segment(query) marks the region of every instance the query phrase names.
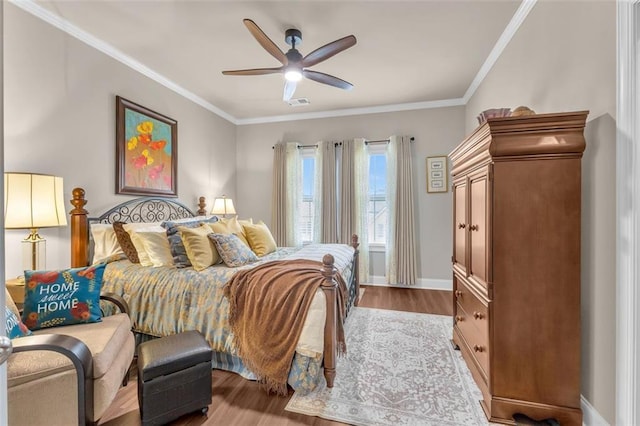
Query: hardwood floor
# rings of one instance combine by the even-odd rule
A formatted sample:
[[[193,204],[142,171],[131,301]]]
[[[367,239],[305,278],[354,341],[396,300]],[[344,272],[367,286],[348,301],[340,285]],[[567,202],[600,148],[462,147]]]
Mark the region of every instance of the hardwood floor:
[[[312,425],[316,426],[343,425],[342,423],[289,412],[284,410],[292,391],[287,398],[267,394],[257,383],[247,380],[236,374],[220,370],[213,370],[213,399],[206,416],[194,414],[184,416],[171,424],[180,426],[193,425],[231,425],[272,426]],[[452,295],[450,291],[443,291],[367,286],[361,286],[366,289],[359,306],[364,307],[448,315],[452,315]],[[108,426],[133,426],[140,425],[140,421],[137,394],[136,378],[133,373],[128,385],[120,389],[115,400],[98,424]]]

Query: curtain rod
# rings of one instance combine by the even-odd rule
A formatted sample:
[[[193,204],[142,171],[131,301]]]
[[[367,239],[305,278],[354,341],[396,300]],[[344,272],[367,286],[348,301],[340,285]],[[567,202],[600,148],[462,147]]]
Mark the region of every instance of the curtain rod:
[[[367,140],[366,139],[365,144],[378,144],[389,143],[390,141],[390,139],[385,139],[381,140],[370,140],[372,141]],[[411,136],[410,140],[412,143],[415,139],[416,138],[412,137]]]
[[[381,140],[365,140],[365,144],[376,144],[389,143],[391,139],[385,139]],[[297,149],[304,148],[317,148],[319,144],[314,144],[310,145],[297,145]],[[342,145],[342,142],[337,142],[333,145],[337,147],[337,146]],[[411,136],[410,140],[412,143],[415,139],[416,138],[412,137]],[[272,145],[272,149],[276,148]]]
[[[314,144],[310,145],[297,145],[298,150],[299,149],[304,148],[317,148],[318,146],[318,144]],[[275,146],[272,146],[272,149],[275,149]]]

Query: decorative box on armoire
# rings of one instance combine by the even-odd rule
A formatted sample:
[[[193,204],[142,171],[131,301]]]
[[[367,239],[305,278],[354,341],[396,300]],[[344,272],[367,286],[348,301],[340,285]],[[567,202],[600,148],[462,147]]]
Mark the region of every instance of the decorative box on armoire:
[[[488,119],[451,152],[453,192],[453,285],[454,323],[453,338],[482,393],[481,405],[490,421],[513,424],[513,415],[519,413],[538,420],[553,418],[563,425],[581,425],[580,392],[580,250],[581,216],[581,159],[585,146],[583,132],[588,111]]]

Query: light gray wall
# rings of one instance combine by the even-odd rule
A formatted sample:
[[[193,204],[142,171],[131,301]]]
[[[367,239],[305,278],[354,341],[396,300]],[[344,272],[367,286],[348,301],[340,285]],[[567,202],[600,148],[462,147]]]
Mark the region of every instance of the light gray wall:
[[[238,198],[236,207],[241,216],[249,216],[271,223],[272,166],[273,157],[272,146],[279,141],[296,141],[302,144],[312,144],[320,140],[338,141],[351,138],[362,137],[373,140],[382,139],[395,134],[415,137],[413,148],[414,187],[416,194],[416,227],[418,251],[418,278],[451,280],[451,253],[452,249],[451,234],[451,192],[435,194],[426,194],[425,162],[428,156],[447,155],[464,137],[464,107],[450,107],[444,108],[310,120],[237,126],[237,188]],[[380,266],[384,259],[383,255],[374,254],[372,261],[375,275],[384,275],[384,269]]]
[[[235,165],[236,161],[235,126],[115,60],[10,4],[5,2],[4,30],[5,56],[5,109],[5,171],[29,171],[63,176],[65,199],[70,200],[73,187],[84,187],[88,201],[86,208],[93,214],[98,214],[108,207],[133,197],[115,194],[115,96],[119,95],[178,121],[178,194],[180,199],[195,210],[198,196],[206,195],[212,208],[212,197],[224,193],[235,196]],[[47,268],[67,267],[70,261],[69,227],[42,229],[40,234],[47,239]],[[9,277],[21,274],[21,241],[28,231],[6,231],[6,272]]]
[[[582,220],[582,266],[581,270],[582,292],[582,394],[610,424],[615,424],[615,170],[615,90],[616,86],[615,1],[581,2],[543,2],[538,2],[478,90],[467,105],[466,120],[468,133],[476,124],[475,116],[481,111],[490,108],[526,105],[540,113],[590,109],[585,135],[587,147],[583,157]]]

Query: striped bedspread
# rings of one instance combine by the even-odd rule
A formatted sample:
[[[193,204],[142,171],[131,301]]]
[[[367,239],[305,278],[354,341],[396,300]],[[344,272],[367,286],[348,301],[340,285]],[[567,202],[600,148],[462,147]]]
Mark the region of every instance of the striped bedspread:
[[[247,372],[237,366],[237,362],[228,356],[235,357],[231,342],[232,338],[228,321],[228,301],[223,295],[223,287],[237,270],[249,268],[271,260],[301,258],[322,261],[322,257],[328,253],[335,257],[335,266],[347,283],[351,282],[353,250],[349,245],[334,244],[313,244],[298,248],[280,248],[275,252],[261,258],[259,262],[238,268],[230,268],[223,265],[217,265],[198,272],[191,268],[178,269],[162,267],[150,268],[122,260],[108,264],[103,277],[102,293],[112,292],[123,296],[128,302],[135,331],[157,337],[173,334],[188,330],[198,330],[204,335],[222,364],[228,364],[229,369],[248,376]],[[323,292],[319,290],[314,301],[315,309],[308,316],[298,352],[303,356],[294,362],[294,369],[301,369],[312,360],[321,360],[322,341],[326,306]]]

